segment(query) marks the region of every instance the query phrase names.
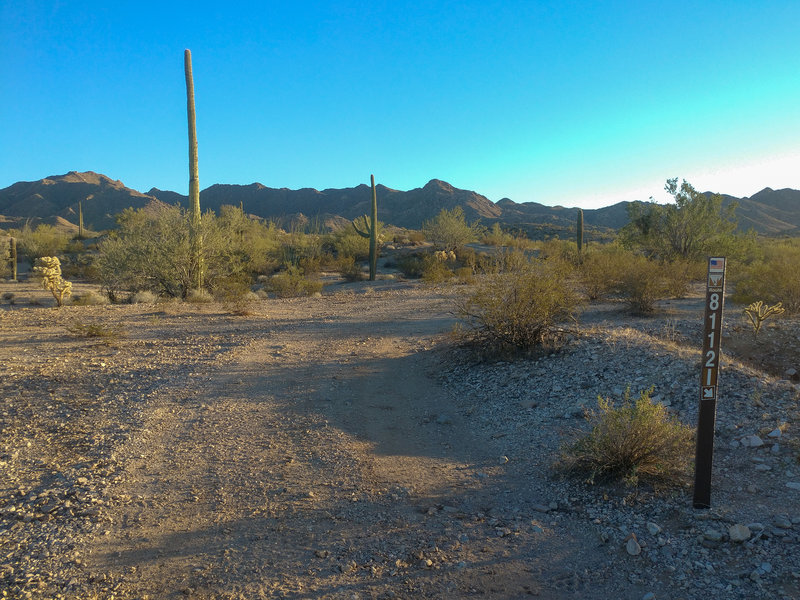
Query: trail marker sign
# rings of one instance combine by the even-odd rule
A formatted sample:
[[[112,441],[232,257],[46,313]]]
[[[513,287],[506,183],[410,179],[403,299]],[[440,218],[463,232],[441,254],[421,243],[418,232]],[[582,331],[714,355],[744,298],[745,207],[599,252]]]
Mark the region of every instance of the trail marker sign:
[[[725,286],[726,259],[722,257],[709,258],[707,287],[705,305],[703,349],[701,359],[700,403],[698,417],[694,497],[693,504],[695,508],[710,508],[712,465],[717,396],[723,309]]]

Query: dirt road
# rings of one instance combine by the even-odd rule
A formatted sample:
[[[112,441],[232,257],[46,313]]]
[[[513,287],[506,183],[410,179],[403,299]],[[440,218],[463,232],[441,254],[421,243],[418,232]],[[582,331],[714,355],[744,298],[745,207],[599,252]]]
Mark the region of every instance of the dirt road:
[[[515,478],[490,440],[477,438],[463,422],[457,404],[432,377],[440,359],[435,341],[453,326],[446,296],[432,303],[429,294],[399,303],[392,294],[343,295],[329,299],[323,308],[309,300],[309,314],[276,305],[263,323],[263,334],[234,352],[217,370],[198,374],[190,387],[161,394],[148,410],[143,429],[121,449],[126,481],[115,493],[123,500],[110,528],[97,537],[89,569],[120,583],[116,593],[147,595],[152,598],[254,598],[455,597],[486,594],[511,598],[549,588],[550,595],[582,588],[574,570],[553,565],[596,540],[557,536],[529,523],[513,532],[491,514],[498,495],[518,493],[524,482]],[[547,570],[549,581],[539,578]]]

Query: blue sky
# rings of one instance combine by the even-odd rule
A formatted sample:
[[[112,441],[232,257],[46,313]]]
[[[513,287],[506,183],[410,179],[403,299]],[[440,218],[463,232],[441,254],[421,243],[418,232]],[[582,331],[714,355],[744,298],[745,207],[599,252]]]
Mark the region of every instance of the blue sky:
[[[0,187],[75,170],[100,172],[143,192],[152,187],[188,192],[188,155],[183,50],[192,50],[197,113],[200,184],[259,182],[271,187],[339,188],[368,182],[370,173],[382,184],[405,191],[437,178],[497,199],[591,208],[625,200],[663,198],[666,178],[683,177],[699,189],[747,197],[765,187],[800,187],[800,1],[648,2],[383,1],[291,2],[73,2],[18,0],[0,3]]]

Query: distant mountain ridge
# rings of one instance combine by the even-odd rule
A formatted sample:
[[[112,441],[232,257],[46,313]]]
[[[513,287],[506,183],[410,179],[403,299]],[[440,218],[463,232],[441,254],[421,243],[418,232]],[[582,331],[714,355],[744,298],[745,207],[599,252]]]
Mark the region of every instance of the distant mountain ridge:
[[[18,182],[0,191],[0,228],[17,227],[29,219],[34,223],[64,221],[77,224],[78,203],[81,201],[85,224],[98,230],[114,227],[114,215],[129,207],[139,208],[156,201],[187,206],[187,196],[155,188],[143,193],[126,187],[122,182],[97,173],[72,171],[64,175],[52,176],[33,182]],[[433,218],[443,209],[462,208],[470,221],[478,219],[486,226],[498,222],[505,226],[524,230],[533,238],[573,231],[578,208],[552,207],[534,202],[516,203],[506,197],[496,203],[476,192],[457,188],[444,181],[433,179],[422,187],[406,191],[394,190],[378,183],[379,218],[386,223],[417,230],[425,220]],[[258,183],[247,185],[215,184],[201,191],[201,206],[218,212],[221,205],[243,206],[246,213],[267,219],[286,220],[301,215],[330,223],[343,223],[368,212],[371,198],[369,187],[365,183],[351,188],[318,190],[307,188],[297,190],[270,188]],[[737,215],[741,229],[752,229],[767,235],[800,235],[800,191],[791,189],[774,190],[766,188],[748,199],[722,195],[725,202],[738,201]],[[627,201],[603,208],[583,210],[588,233],[601,236],[627,224]]]

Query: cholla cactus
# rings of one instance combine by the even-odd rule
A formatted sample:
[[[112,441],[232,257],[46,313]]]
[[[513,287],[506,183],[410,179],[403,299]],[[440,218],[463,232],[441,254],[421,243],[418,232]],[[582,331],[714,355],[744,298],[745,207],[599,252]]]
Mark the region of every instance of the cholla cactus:
[[[62,306],[64,298],[71,295],[72,284],[62,278],[60,262],[57,257],[42,257],[37,260],[37,264],[33,270],[41,275],[43,288],[49,290],[53,295],[56,300],[58,308]]]
[[[763,301],[758,301],[753,303],[744,309],[744,313],[749,317],[754,329],[754,336],[756,336],[759,332],[763,322],[770,316],[784,313],[784,309],[781,301],[771,307],[763,303]]]

